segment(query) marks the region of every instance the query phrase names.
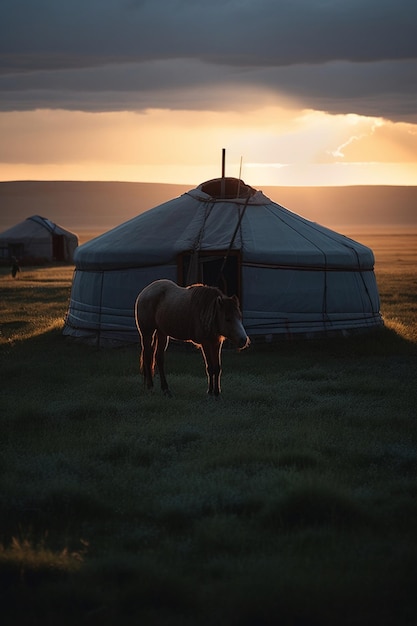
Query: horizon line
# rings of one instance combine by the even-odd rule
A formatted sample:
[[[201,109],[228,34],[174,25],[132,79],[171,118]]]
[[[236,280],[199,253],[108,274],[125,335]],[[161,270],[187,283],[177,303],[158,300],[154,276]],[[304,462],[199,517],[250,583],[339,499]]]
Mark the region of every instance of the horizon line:
[[[180,186],[183,187],[187,186],[192,190],[203,183],[213,179],[208,179],[197,184],[191,183],[180,183],[149,181],[116,180],[86,179],[12,179],[10,180],[0,180],[0,184],[17,183],[91,183],[95,184],[99,183],[120,184],[160,185]],[[297,189],[298,188],[334,188],[357,187],[399,187],[412,188],[417,187],[417,184],[372,183],[330,184],[308,184],[310,185],[302,184],[273,184],[259,185],[259,187],[280,188],[284,187]],[[253,188],[258,188],[258,186],[247,184]],[[238,178],[228,176],[225,178]]]

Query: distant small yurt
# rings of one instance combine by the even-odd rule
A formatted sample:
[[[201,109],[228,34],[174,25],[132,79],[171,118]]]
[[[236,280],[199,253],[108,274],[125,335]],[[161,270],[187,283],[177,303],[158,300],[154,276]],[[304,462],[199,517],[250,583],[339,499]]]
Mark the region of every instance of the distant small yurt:
[[[0,234],[0,254],[2,259],[9,259],[14,256],[20,260],[29,259],[41,259],[49,261],[63,261],[72,262],[74,258],[74,253],[78,245],[78,239],[77,235],[52,222],[48,219],[37,215],[34,215],[17,224]]]
[[[240,300],[245,328],[252,339],[323,335],[375,328],[382,325],[378,292],[374,271],[374,256],[371,249],[329,229],[305,219],[270,200],[261,192],[234,178],[221,178],[206,182],[181,196],[145,212],[79,247],[75,254],[75,270],[64,334],[97,342],[138,341],[134,317],[134,302],[141,289],[155,279],[168,278],[184,286],[197,282],[218,286],[228,295],[237,294]]]

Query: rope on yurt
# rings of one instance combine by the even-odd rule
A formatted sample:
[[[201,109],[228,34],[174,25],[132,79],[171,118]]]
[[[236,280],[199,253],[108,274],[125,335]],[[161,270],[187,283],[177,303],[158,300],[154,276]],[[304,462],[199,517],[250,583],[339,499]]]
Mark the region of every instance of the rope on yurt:
[[[327,261],[327,257],[326,253],[322,250],[320,251],[323,253],[324,259],[324,286],[323,290],[322,311],[322,315],[323,323],[326,329],[326,325],[329,320],[327,312],[327,278],[328,274],[327,265],[328,265]]]
[[[216,201],[212,201],[211,204],[206,205],[204,217],[202,225],[198,233],[193,246],[192,250],[190,252],[190,261],[189,266],[187,271],[187,275],[186,284],[190,285],[196,282],[198,278],[198,273],[199,257],[198,253],[200,249],[204,230],[206,222],[214,206],[215,202]]]
[[[239,229],[247,207],[249,202],[250,196],[248,195],[242,208],[239,212],[239,217],[229,245],[225,255],[220,269],[218,275],[216,282],[216,285],[219,285],[221,277],[231,250],[233,246],[237,233]]]
[[[355,254],[360,278],[366,294],[368,298],[370,306],[371,306],[371,310],[373,310],[373,305],[372,298],[365,280],[364,276],[364,272],[361,268],[360,260],[359,255],[356,249],[352,246],[345,244],[345,246],[349,249]],[[363,312],[365,312],[364,307],[363,308]],[[373,268],[372,271],[374,271]]]
[[[323,266],[322,270],[324,275],[324,281],[322,297],[322,320],[325,327],[328,323],[332,324],[327,311],[327,279],[329,268],[328,263],[328,259],[325,250],[309,237],[302,233],[298,233],[301,236],[318,250],[319,250],[323,257]],[[297,230],[290,224],[280,218],[287,226],[293,230]],[[306,267],[305,270],[316,269],[313,267]]]
[[[104,277],[104,271],[101,271],[101,276],[100,295],[100,299],[98,324],[97,337],[97,346],[98,350],[100,348],[101,340],[101,330],[102,308],[103,295]]]

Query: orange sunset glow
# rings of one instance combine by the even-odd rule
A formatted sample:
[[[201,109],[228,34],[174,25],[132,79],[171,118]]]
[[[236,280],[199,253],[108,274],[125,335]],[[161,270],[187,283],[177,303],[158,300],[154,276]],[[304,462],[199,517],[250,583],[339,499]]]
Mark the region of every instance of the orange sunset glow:
[[[267,190],[271,198],[306,216],[331,223],[415,223],[414,191],[417,181],[417,43],[415,32],[417,5],[406,0],[397,3],[368,0],[352,3],[316,0],[278,3],[270,0],[226,0],[218,2],[156,0],[152,2],[107,0],[74,1],[71,10],[51,0],[7,2],[0,9],[0,176],[4,209],[3,224],[10,224],[27,203],[16,201],[23,191],[12,193],[9,182],[78,181],[76,205],[62,188],[40,192],[35,204],[33,188],[26,188],[32,211],[57,211],[75,226],[96,224],[99,209],[107,227],[222,174],[222,150],[226,149],[226,175],[242,179],[254,188]],[[81,183],[137,183],[136,191],[114,186],[112,193],[96,190],[101,199],[94,202]],[[373,186],[373,194],[350,190],[357,187]],[[147,183],[156,184],[151,193]]]
[[[153,108],[142,113],[126,112],[89,113],[77,111],[45,110],[0,113],[0,180],[108,180],[195,184],[219,175],[221,147],[227,148],[227,174],[237,177],[240,173],[252,185],[301,185],[318,186],[364,184],[414,185],[417,179],[417,130],[413,124],[351,114],[330,115],[319,111],[290,109],[268,106],[247,112],[219,111],[169,111]]]

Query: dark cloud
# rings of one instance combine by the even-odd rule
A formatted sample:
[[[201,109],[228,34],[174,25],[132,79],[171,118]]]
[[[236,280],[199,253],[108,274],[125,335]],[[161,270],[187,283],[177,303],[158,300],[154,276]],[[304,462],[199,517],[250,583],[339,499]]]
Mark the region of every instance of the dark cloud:
[[[411,120],[416,113],[417,3],[413,0],[269,0],[109,0],[73,0],[65,4],[54,0],[2,0],[0,7],[0,97],[2,110],[54,107],[87,110],[143,109],[148,107],[197,108],[228,106],[217,101],[219,88],[242,89],[245,96],[256,86],[277,94],[297,98],[306,105],[334,112],[353,112]]]
[[[287,98],[295,99],[303,108],[314,108],[332,113],[353,113],[416,122],[417,85],[414,78],[417,74],[417,61],[367,63],[361,64],[337,62],[314,66],[303,65],[280,68],[233,68],[189,60],[173,60],[110,65],[101,67],[61,71],[55,70],[0,77],[0,110],[27,110],[35,108],[53,108],[90,111],[144,110],[150,108],[205,110],[241,110],[259,107],[265,100],[278,104]]]
[[[235,65],[284,65],[304,63],[319,63],[335,60],[363,61],[411,58],[417,57],[417,41],[415,34],[417,7],[415,0],[308,0],[210,0],[154,0],[138,2],[115,0],[74,0],[64,3],[53,0],[2,0],[0,12],[0,44],[3,71],[12,71],[15,67],[32,69],[38,62],[40,68],[50,67],[51,54],[65,67],[78,61],[83,67],[87,62],[94,66],[107,60],[146,60],[178,57],[195,58]]]

